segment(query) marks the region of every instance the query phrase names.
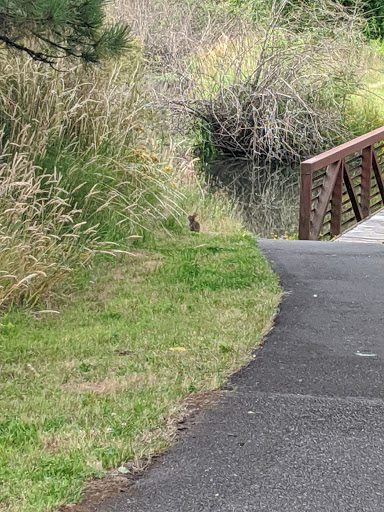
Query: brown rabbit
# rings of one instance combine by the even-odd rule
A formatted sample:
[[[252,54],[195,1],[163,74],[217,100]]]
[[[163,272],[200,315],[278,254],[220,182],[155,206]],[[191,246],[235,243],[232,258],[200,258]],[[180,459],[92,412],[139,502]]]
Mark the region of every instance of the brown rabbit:
[[[188,216],[188,220],[190,224],[190,231],[195,232],[200,232],[200,223],[195,220],[197,216],[197,213],[193,213],[195,214]]]

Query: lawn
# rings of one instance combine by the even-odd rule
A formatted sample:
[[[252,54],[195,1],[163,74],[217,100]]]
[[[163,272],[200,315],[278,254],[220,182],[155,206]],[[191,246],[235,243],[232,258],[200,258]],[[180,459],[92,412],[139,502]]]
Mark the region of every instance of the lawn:
[[[148,457],[165,449],[172,440],[171,419],[176,417],[186,396],[192,393],[220,388],[228,375],[250,360],[252,349],[259,344],[276,310],[281,295],[277,278],[257,248],[254,240],[249,234],[219,235],[182,233],[176,236],[153,238],[138,249],[136,256],[117,263],[100,262],[90,275],[79,278],[79,289],[59,307],[61,313],[43,313],[9,312],[0,319],[0,410],[0,509],[12,512],[35,512],[56,510],[59,505],[79,500],[86,480],[103,475],[106,470],[138,457]]]

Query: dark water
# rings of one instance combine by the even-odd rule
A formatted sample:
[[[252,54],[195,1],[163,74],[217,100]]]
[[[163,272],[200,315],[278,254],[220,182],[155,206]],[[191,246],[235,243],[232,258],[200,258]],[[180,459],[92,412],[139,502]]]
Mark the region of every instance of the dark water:
[[[242,211],[249,230],[262,237],[295,237],[298,232],[299,194],[299,168],[280,167],[268,168],[258,166],[248,160],[226,157],[215,161],[209,165],[208,173],[213,184],[227,191],[230,196],[238,203]]]

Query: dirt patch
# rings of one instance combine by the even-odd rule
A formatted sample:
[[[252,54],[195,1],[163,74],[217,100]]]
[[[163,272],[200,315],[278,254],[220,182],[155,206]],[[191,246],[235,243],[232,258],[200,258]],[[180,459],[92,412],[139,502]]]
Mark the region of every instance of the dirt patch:
[[[45,452],[55,453],[59,453],[72,448],[76,449],[85,444],[91,443],[98,434],[92,429],[86,429],[88,430],[65,431],[60,432],[54,435],[46,433],[41,434],[40,439]],[[102,471],[102,463],[96,460],[89,461],[97,470]]]
[[[134,373],[129,375],[125,380],[119,380],[111,378],[101,381],[91,381],[77,380],[68,382],[62,386],[64,390],[71,392],[92,392],[101,395],[113,394],[117,392],[124,391],[129,388],[147,384],[151,381],[151,377],[147,375]]]
[[[118,267],[114,272],[112,275],[112,279],[115,281],[125,280],[126,279],[130,277],[131,270],[123,267]]]
[[[88,486],[83,495],[83,499],[81,503],[70,504],[58,509],[58,512],[95,512],[98,505],[107,499],[121,492],[126,492],[133,485],[137,478],[131,475],[127,476],[121,474],[117,471],[112,471],[100,480],[93,480]]]

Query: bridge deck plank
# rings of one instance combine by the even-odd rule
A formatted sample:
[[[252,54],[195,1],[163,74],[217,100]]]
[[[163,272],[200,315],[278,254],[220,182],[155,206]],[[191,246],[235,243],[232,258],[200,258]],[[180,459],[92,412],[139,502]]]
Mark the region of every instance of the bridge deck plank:
[[[383,208],[368,218],[362,221],[339,236],[334,242],[352,242],[375,243],[384,243],[384,208]]]

